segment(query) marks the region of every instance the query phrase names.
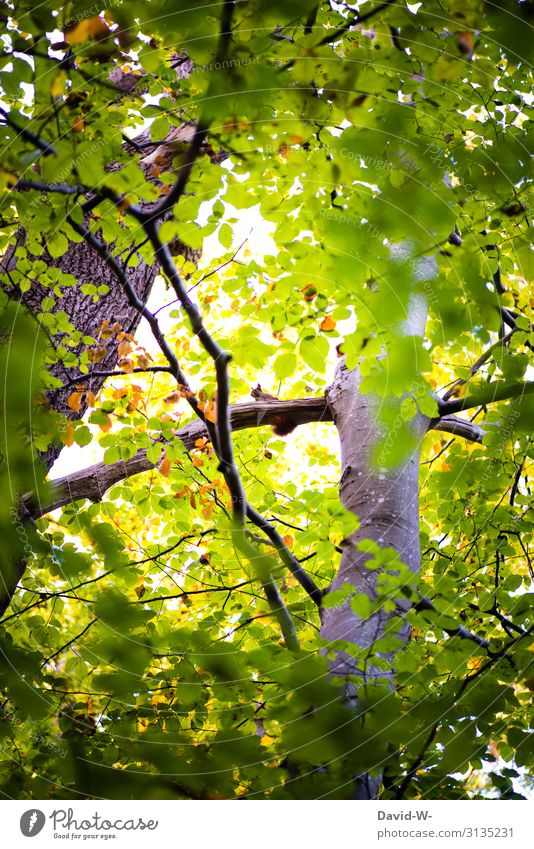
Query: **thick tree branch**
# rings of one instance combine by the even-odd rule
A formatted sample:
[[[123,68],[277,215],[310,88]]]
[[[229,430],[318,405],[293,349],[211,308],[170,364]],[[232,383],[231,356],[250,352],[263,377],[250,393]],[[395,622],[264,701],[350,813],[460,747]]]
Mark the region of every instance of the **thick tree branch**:
[[[37,519],[49,512],[80,499],[99,501],[111,486],[131,476],[153,469],[157,464],[147,459],[146,450],[141,450],[130,459],[111,465],[99,463],[51,482],[50,499],[45,503],[36,502],[31,492],[24,496],[23,502],[31,518]],[[289,400],[280,400],[265,402],[253,402],[234,405],[230,407],[232,431],[269,425],[281,416],[289,416],[299,425],[315,422],[332,422],[332,414],[324,397]],[[431,429],[447,431],[477,441],[481,441],[482,431],[471,423],[452,416],[431,421]],[[198,439],[209,438],[208,432],[201,421],[193,420],[175,433],[188,450],[193,449]]]
[[[448,415],[440,418],[433,419],[430,424],[429,430],[435,430],[453,434],[474,442],[482,442],[484,434],[484,430],[472,422],[466,420],[454,415]]]
[[[505,381],[495,381],[482,386],[475,392],[461,399],[445,402],[440,402],[438,406],[440,417],[447,416],[476,407],[483,406],[505,400],[513,399],[534,392],[534,381],[524,381],[516,383],[509,383]]]

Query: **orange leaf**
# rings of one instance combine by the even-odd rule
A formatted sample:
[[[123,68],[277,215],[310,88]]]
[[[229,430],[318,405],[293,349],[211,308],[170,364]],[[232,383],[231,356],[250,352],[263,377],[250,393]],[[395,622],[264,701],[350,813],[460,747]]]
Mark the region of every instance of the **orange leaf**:
[[[468,31],[458,33],[458,48],[460,52],[464,55],[469,55],[473,52],[474,46],[474,37],[473,33]]]
[[[127,356],[132,351],[132,347],[129,341],[125,340],[119,343],[118,348],[118,356],[123,357]]]
[[[130,373],[133,372],[134,364],[132,360],[127,357],[123,357],[118,360],[117,364],[120,369],[126,373]]]
[[[182,398],[181,393],[177,390],[176,390],[164,397],[163,402],[169,404],[176,403]]]
[[[109,431],[112,425],[112,421],[110,415],[109,417],[109,413],[106,417],[106,421],[102,423],[99,424],[99,428],[104,432],[105,432]]]
[[[71,421],[67,423],[60,437],[63,444],[69,447],[74,443],[74,434],[75,430],[74,426]]]
[[[83,116],[79,115],[74,118],[72,125],[72,131],[75,133],[79,133],[83,132],[85,126]]]
[[[205,406],[203,411],[205,416],[207,420],[214,423],[217,421],[216,410],[215,405],[213,401],[209,401]]]
[[[172,466],[170,459],[165,455],[160,462],[158,466],[158,470],[163,476],[168,477]]]
[[[74,392],[69,395],[67,400],[67,404],[72,411],[78,413],[80,409],[83,397],[83,392]]]
[[[334,330],[336,326],[336,321],[330,316],[326,316],[323,320],[320,325],[320,330],[326,332],[330,332]]]

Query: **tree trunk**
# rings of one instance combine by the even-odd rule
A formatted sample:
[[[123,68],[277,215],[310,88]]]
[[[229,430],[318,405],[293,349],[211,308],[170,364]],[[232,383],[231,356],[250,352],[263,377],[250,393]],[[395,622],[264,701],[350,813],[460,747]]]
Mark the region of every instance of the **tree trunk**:
[[[139,324],[140,314],[128,304],[126,297],[114,274],[92,247],[83,242],[71,242],[63,255],[55,260],[45,251],[40,258],[51,268],[57,268],[76,277],[76,286],[64,287],[62,297],[57,299],[55,310],[64,312],[75,330],[96,340],[96,345],[81,344],[67,350],[79,356],[86,350],[95,358],[92,368],[98,372],[106,372],[115,370],[118,359],[116,335],[104,342],[99,331],[106,319],[110,325],[116,322],[124,332],[133,333]],[[49,390],[46,400],[51,409],[70,420],[78,420],[84,415],[87,405],[83,396],[78,410],[69,408],[67,401],[79,381],[83,387],[96,395],[104,382],[104,377],[82,375],[78,367],[67,367],[61,362],[56,362],[49,369],[50,374],[61,381],[64,386]],[[158,270],[158,265],[154,263],[149,265],[139,258],[138,266],[129,269],[129,277],[140,299],[144,301],[148,298]],[[43,298],[50,295],[50,290],[36,280],[32,280],[30,289],[22,294],[16,285],[8,287],[8,295],[22,302],[34,316],[39,314]],[[54,443],[40,456],[47,473],[62,450],[62,443]],[[108,285],[109,291],[94,303],[92,295],[83,294],[82,287],[87,284]],[[9,279],[16,266],[16,259],[12,254],[5,256],[2,270]],[[56,350],[69,335],[59,331],[50,340]],[[20,230],[18,243],[23,244],[24,232]]]
[[[81,341],[74,347],[67,347],[68,352],[79,357],[86,350],[96,375],[83,374],[78,365],[66,367],[60,360],[49,367],[50,375],[62,382],[62,386],[48,390],[46,399],[49,407],[60,419],[77,420],[82,418],[88,407],[85,393],[81,395],[74,409],[68,406],[68,399],[78,384],[95,395],[99,392],[106,378],[102,374],[115,370],[119,359],[117,334],[121,331],[134,334],[141,317],[137,309],[130,306],[119,280],[93,247],[82,241],[70,241],[65,253],[59,258],[52,257],[46,249],[46,242],[43,238],[44,251],[39,257],[50,268],[55,268],[74,277],[77,284],[63,288],[51,313],[63,312],[74,330],[95,340],[96,344]],[[185,121],[178,127],[173,127],[165,141],[152,143],[148,130],[132,141],[125,141],[123,147],[130,156],[139,155],[140,179],[158,184],[158,180],[151,173],[152,157],[157,156],[171,170],[175,150],[172,143],[176,140],[190,141],[195,133],[195,125]],[[9,297],[22,303],[35,317],[39,315],[43,298],[51,295],[51,290],[33,278],[28,291],[22,292],[15,282],[18,273],[16,250],[26,242],[25,228],[21,225],[15,235],[14,242],[0,259],[0,279]],[[146,303],[159,269],[158,262],[147,263],[138,254],[137,265],[127,267],[128,278],[140,300]],[[17,557],[14,562],[3,564],[0,579],[0,618],[4,614],[26,568],[26,557]],[[110,79],[124,93],[135,90],[139,77],[115,69]],[[49,472],[64,446],[57,440],[39,455],[45,472]],[[31,516],[22,502],[14,520],[19,538],[26,538]],[[176,240],[170,247],[172,252],[196,263],[201,253]],[[109,290],[94,303],[92,295],[84,294],[82,290],[85,284],[107,285]],[[50,336],[51,347],[57,350],[72,333],[61,330]],[[201,153],[208,154],[213,162],[218,163],[226,157],[224,153],[214,153],[205,141]],[[180,63],[177,72],[178,76],[188,76],[193,65],[187,60]],[[101,328],[106,321],[117,328],[113,334],[102,334]],[[147,210],[155,202],[140,202]],[[108,245],[109,252],[116,255],[115,245]],[[121,166],[110,162],[110,172]],[[127,258],[124,254],[116,258],[121,262]],[[170,210],[163,219],[173,217]],[[127,253],[135,246],[129,244]],[[46,203],[46,194],[40,199]]]
[[[420,442],[428,426],[428,418],[418,413],[413,423],[418,439],[418,447],[403,463],[401,467],[389,472],[373,471],[370,461],[370,453],[381,433],[377,421],[378,399],[359,392],[360,378],[358,370],[350,371],[342,364],[328,393],[328,400],[340,438],[341,466],[340,498],[344,506],[359,517],[360,526],[344,544],[340,567],[329,590],[340,589],[346,582],[355,587],[354,592],[365,594],[372,602],[376,597],[380,570],[366,568],[371,555],[355,548],[360,541],[370,538],[382,548],[392,547],[413,573],[419,572],[420,562],[418,481]],[[330,642],[340,640],[352,643],[370,653],[373,646],[384,634],[387,623],[392,614],[381,609],[366,619],[359,618],[353,611],[349,599],[341,605],[323,610],[321,635]],[[380,667],[360,664],[346,652],[337,653],[331,665],[331,673],[344,677],[355,674],[366,684],[384,683],[391,687],[393,683],[393,654],[383,655]],[[355,799],[375,798],[381,782],[381,776],[355,775]],[[403,622],[396,635],[405,643],[409,638],[409,624]],[[408,609],[410,603],[395,599],[396,614]],[[346,694],[353,700],[357,699],[358,689],[349,683]]]
[[[355,547],[363,540],[373,540],[381,549],[392,548],[413,573],[419,573],[420,559],[418,485],[420,451],[422,439],[430,424],[430,419],[418,412],[411,423],[416,447],[396,469],[375,468],[372,459],[373,449],[385,435],[379,419],[379,409],[384,400],[360,391],[360,375],[358,369],[350,371],[342,360],[326,397],[339,435],[341,462],[340,497],[343,505],[359,517],[359,527],[344,544],[340,567],[329,591],[342,588],[346,584],[353,585],[355,593],[365,594],[372,602],[376,599],[380,569],[368,569],[367,562],[374,556]],[[410,606],[409,600],[395,598],[395,610],[390,613],[381,607],[364,620],[353,612],[349,598],[339,606],[323,609],[321,636],[330,642],[345,641],[353,644],[370,656],[377,641],[384,636],[388,622],[392,616],[402,616]],[[348,652],[338,651],[331,663],[331,674],[342,677],[355,676],[363,683],[360,687],[348,682],[346,689],[347,698],[356,705],[365,685],[381,684],[391,688],[394,682],[394,652],[378,654],[379,665],[368,662],[359,663]],[[354,799],[375,799],[381,783],[381,773],[373,775],[359,773],[355,766]],[[399,332],[421,336],[426,322],[426,304],[423,298],[415,298],[411,304],[409,317]],[[395,636],[405,643],[410,637],[410,628],[407,622],[400,621]],[[417,276],[428,277],[428,269]],[[389,437],[394,438],[394,428]]]
[[[59,258],[51,258],[43,238],[44,252],[38,257],[50,268],[58,269],[76,278],[76,285],[62,288],[62,293],[51,312],[64,312],[75,331],[97,339],[97,345],[80,343],[67,351],[78,356],[87,350],[95,372],[113,372],[119,359],[117,332],[107,339],[101,336],[99,329],[106,320],[110,325],[117,324],[123,332],[134,333],[142,316],[129,304],[122,288],[114,273],[93,247],[80,240],[70,242],[65,253]],[[162,185],[151,173],[154,157],[170,171],[175,151],[173,144],[176,140],[189,143],[195,135],[195,123],[186,121],[176,127],[172,127],[165,141],[152,143],[149,129],[122,144],[127,155],[138,158],[140,180]],[[96,396],[106,378],[96,375],[89,378],[76,367],[66,367],[61,361],[49,367],[50,374],[64,385],[47,392],[47,405],[55,412],[69,420],[81,419],[88,408],[85,396],[81,396],[79,408],[72,410],[67,402],[78,381]],[[26,230],[21,226],[16,234],[15,242],[0,260],[0,277],[9,297],[20,301],[35,316],[40,313],[42,300],[53,293],[34,278],[27,292],[21,292],[12,279],[17,268],[16,248],[25,244]],[[146,303],[159,269],[158,262],[148,263],[137,253],[137,266],[128,265],[128,277],[139,299]],[[110,73],[110,81],[127,96],[143,78],[116,68]],[[173,255],[180,255],[197,264],[201,253],[176,240],[171,247]],[[62,443],[54,443],[40,456],[47,473],[63,449]],[[192,72],[192,63],[184,56],[176,56],[172,65],[178,77],[186,77]],[[82,288],[88,284],[109,286],[109,291],[94,303],[92,294],[83,294]],[[224,152],[215,153],[206,141],[200,151],[217,163],[225,158]],[[56,350],[70,334],[60,331],[51,336],[51,344]],[[149,212],[155,201],[141,201],[139,205]],[[119,260],[124,262],[133,245],[128,245]],[[108,171],[115,171],[121,166],[110,162]],[[107,245],[111,253],[116,254],[113,245]],[[90,225],[90,216],[86,216],[85,226]],[[170,211],[162,220],[173,217]],[[40,200],[46,204],[46,193]],[[145,239],[142,233],[138,241]]]

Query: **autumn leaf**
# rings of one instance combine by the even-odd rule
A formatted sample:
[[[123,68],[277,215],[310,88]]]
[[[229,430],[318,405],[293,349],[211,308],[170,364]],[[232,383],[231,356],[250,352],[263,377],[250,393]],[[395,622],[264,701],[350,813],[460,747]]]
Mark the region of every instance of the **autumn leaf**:
[[[119,358],[126,357],[132,351],[132,347],[131,343],[127,340],[122,340],[119,344],[117,349]]]
[[[172,466],[170,459],[165,455],[164,455],[157,467],[159,472],[165,477],[169,476]]]
[[[89,361],[95,363],[99,362],[105,359],[107,350],[105,344],[100,343],[88,349],[87,354]]]
[[[99,421],[98,427],[104,432],[106,432],[110,430],[112,425],[112,420],[110,415],[106,413],[105,420],[100,422]]]
[[[164,403],[168,404],[172,404],[177,403],[181,400],[182,396],[178,390],[175,390],[163,398]]]
[[[79,115],[74,118],[72,125],[72,129],[74,133],[79,133],[83,132],[85,126],[83,116]]]
[[[123,357],[117,361],[117,365],[120,369],[126,373],[132,373],[134,368],[134,364],[133,360],[127,357]]]
[[[74,26],[65,30],[64,34],[66,40],[70,45],[74,46],[82,43],[89,39],[99,41],[107,38],[110,34],[109,28],[104,20],[98,16],[93,16],[78,23]]]
[[[63,444],[68,447],[74,444],[75,427],[74,427],[73,423],[69,421],[65,425],[60,435],[60,438]]]
[[[330,332],[334,330],[336,326],[336,321],[330,316],[326,316],[323,320],[320,325],[320,330],[324,332]]]
[[[83,398],[84,392],[75,391],[68,396],[67,400],[67,404],[72,411],[76,413],[80,411],[81,405]]]
[[[311,284],[309,284],[301,290],[304,296],[304,300],[308,302],[312,302],[316,298],[318,293],[316,287]]]
[[[146,354],[138,354],[137,357],[137,368],[147,369],[149,368],[151,360],[150,356]]]
[[[474,48],[474,34],[469,31],[459,32],[457,42],[459,51],[464,55],[472,55]]]

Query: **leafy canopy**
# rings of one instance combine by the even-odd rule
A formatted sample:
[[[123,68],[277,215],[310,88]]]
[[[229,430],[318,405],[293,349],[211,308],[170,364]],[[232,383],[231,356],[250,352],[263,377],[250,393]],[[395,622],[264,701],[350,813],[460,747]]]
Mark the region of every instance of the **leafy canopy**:
[[[435,394],[462,377],[455,394],[477,393],[491,379],[514,385],[529,377],[532,336],[530,174],[528,170],[532,3],[439,2],[361,4],[362,24],[345,4],[260,0],[227,4],[165,0],[121,3],[8,1],[0,57],[2,167],[0,171],[0,246],[16,245],[17,262],[4,283],[11,296],[38,284],[45,290],[36,322],[4,294],[2,324],[3,405],[7,424],[2,430],[2,559],[7,565],[26,555],[28,568],[1,627],[1,792],[15,797],[348,797],[353,772],[386,768],[385,799],[402,785],[405,797],[460,797],[468,793],[514,798],[513,779],[532,761],[532,724],[531,561],[533,522],[530,500],[532,394],[480,408],[476,420],[487,433],[481,446],[431,433],[426,437],[421,476],[423,566],[420,579],[406,575],[394,551],[375,553],[381,571],[378,598],[352,597],[359,617],[420,591],[435,609],[411,609],[412,640],[396,657],[396,691],[370,688],[362,695],[365,724],[340,697],[343,682],[328,677],[317,610],[271,546],[248,540],[276,582],[299,635],[300,651],[288,650],[247,551],[232,546],[231,497],[207,438],[186,450],[175,432],[192,417],[185,394],[168,373],[148,370],[168,363],[144,329],[133,335],[113,320],[82,333],[74,328],[63,302],[77,278],[49,263],[79,241],[85,188],[119,194],[99,202],[90,226],[130,268],[155,254],[131,208],[164,197],[187,162],[189,142],[176,140],[169,163],[153,162],[149,181],[125,140],[145,129],[156,143],[187,121],[206,127],[209,148],[195,159],[185,192],[159,232],[162,240],[205,249],[201,264],[175,258],[209,331],[230,354],[231,402],[245,401],[256,381],[286,399],[324,393],[340,346],[351,368],[360,363],[364,390],[383,396],[384,423],[397,429],[386,463],[393,465],[405,457],[415,406],[436,416]],[[278,527],[289,550],[325,590],[337,570],[342,542],[356,522],[339,504],[337,446],[331,423],[301,427],[287,444],[262,426],[233,435],[247,501]],[[21,493],[36,487],[33,463],[53,439],[82,467],[100,456],[111,467],[145,449],[156,470],[118,482],[100,502],[79,501],[38,521],[38,533],[12,520]],[[171,291],[159,281],[155,296],[166,338],[210,421],[215,406],[215,369]],[[48,414],[38,394],[62,384],[48,372],[54,362],[89,376],[108,346],[117,346],[119,372],[95,398],[84,383],[74,385],[68,403],[74,415],[88,402],[86,417],[69,421]],[[430,312],[424,341],[398,334],[413,295],[425,296]],[[107,295],[108,287],[95,278],[77,293],[89,306]],[[397,647],[395,616],[372,659]],[[136,78],[133,89],[118,91],[110,76],[117,69]],[[24,187],[22,181],[81,188],[78,194]],[[459,624],[489,642],[490,649],[455,634]],[[503,309],[512,315],[513,333],[501,344]],[[485,363],[473,376],[469,367],[493,344]]]

